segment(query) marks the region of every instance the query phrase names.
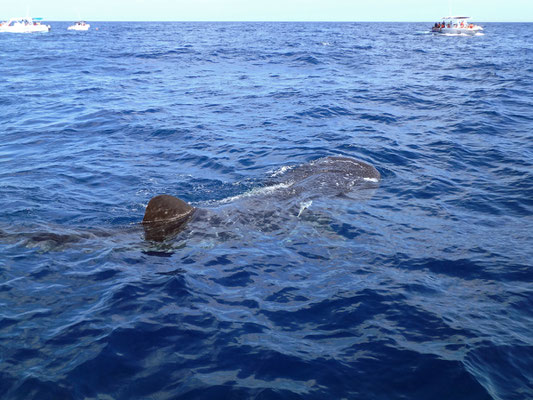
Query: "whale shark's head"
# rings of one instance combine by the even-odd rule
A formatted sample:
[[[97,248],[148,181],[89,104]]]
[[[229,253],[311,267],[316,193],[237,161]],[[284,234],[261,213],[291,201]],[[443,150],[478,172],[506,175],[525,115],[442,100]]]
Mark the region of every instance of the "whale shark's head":
[[[380,173],[371,165],[359,160],[348,157],[338,156],[330,156],[315,160],[309,163],[289,168],[280,173],[277,173],[273,182],[284,182],[287,186],[286,193],[290,196],[301,196],[310,198],[343,196],[348,197],[355,192],[363,193],[363,189],[375,189],[378,185],[381,179]]]
[[[162,241],[179,233],[185,226],[187,222],[194,214],[195,208],[184,201],[173,196],[167,195],[159,195],[152,198],[147,205],[142,223],[145,233],[146,240],[153,241]]]

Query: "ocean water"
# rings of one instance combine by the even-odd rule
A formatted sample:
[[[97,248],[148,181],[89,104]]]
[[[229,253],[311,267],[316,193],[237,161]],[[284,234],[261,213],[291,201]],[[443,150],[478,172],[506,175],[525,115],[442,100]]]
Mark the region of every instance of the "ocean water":
[[[93,23],[89,32],[67,32],[67,23],[53,23],[49,34],[0,34],[0,398],[9,399],[532,399],[533,391],[533,24],[485,24],[483,37],[445,37],[426,33],[431,23]],[[278,196],[271,180],[288,170],[327,156],[349,156],[374,165],[382,177],[378,188],[341,197],[320,192],[316,185],[302,183],[309,197],[287,200]],[[146,241],[140,224],[148,199],[162,193],[178,196],[217,218],[190,222],[182,232],[162,243]]]

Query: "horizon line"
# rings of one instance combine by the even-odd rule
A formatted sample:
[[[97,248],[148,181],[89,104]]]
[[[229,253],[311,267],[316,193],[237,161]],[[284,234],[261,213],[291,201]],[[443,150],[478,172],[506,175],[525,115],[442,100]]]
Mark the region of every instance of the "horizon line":
[[[72,19],[47,19],[43,17],[31,17],[34,18],[42,18],[42,20],[50,22],[64,22],[79,21],[102,22],[158,22],[181,23],[246,23],[430,23],[435,22],[432,20],[416,20],[412,21],[406,20],[139,20],[135,19],[129,20],[105,20],[76,18]],[[482,21],[471,18],[478,23],[533,23],[533,21]],[[25,18],[23,17],[11,17],[7,19],[0,17],[0,21],[6,21],[12,18]],[[440,20],[443,18],[438,18],[434,20]]]

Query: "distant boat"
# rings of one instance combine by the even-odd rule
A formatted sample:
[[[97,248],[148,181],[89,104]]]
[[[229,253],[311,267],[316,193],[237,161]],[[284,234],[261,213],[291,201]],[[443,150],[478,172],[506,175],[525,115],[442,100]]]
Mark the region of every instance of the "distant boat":
[[[472,23],[468,21],[471,17],[459,16],[450,16],[442,18],[442,22],[438,22],[433,26],[431,31],[434,33],[444,34],[459,35],[474,35],[480,33],[484,29],[480,26]]]
[[[0,23],[0,32],[22,33],[43,32],[47,32],[51,29],[50,25],[41,24],[42,18],[37,18],[33,19],[30,17],[25,17],[23,18],[11,18],[10,20]]]
[[[67,29],[70,30],[85,31],[89,30],[90,26],[90,24],[89,24],[84,21],[79,21],[74,24],[68,27]]]

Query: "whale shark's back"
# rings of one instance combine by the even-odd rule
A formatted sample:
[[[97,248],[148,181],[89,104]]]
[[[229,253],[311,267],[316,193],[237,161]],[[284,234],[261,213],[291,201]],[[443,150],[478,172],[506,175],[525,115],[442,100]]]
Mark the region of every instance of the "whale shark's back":
[[[239,225],[249,229],[253,226],[260,226],[262,231],[272,231],[285,224],[295,215],[300,216],[305,209],[309,208],[314,199],[341,196],[354,199],[353,193],[363,193],[365,188],[375,189],[380,179],[380,174],[374,167],[364,162],[346,157],[325,157],[303,165],[283,169],[272,177],[272,181],[265,186],[232,198],[231,204],[226,205],[227,201],[221,201],[224,207],[217,211],[213,210],[205,214],[195,212],[195,208],[178,198],[167,195],[159,195],[151,199],[147,206],[143,222],[146,240],[162,241],[182,231],[187,223],[192,219],[197,227],[204,225],[206,233],[215,226],[224,229],[235,230]],[[360,196],[356,199],[365,199],[371,196],[371,190]]]

